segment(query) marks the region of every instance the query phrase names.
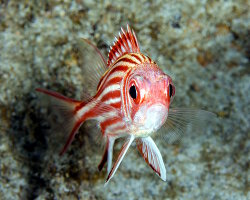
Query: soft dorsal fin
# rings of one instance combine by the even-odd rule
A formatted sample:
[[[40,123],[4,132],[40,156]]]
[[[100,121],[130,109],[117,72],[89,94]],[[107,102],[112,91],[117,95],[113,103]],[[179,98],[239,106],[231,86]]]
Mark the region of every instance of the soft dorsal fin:
[[[85,95],[86,96],[93,96],[95,95],[97,86],[101,78],[105,72],[108,68],[106,62],[106,60],[96,46],[86,39],[82,38],[77,40],[77,43],[74,48],[74,52],[77,59],[79,74],[84,74],[84,82],[80,83],[83,85],[82,90],[83,91],[84,91],[82,95],[83,99],[81,99],[86,101]]]
[[[127,31],[125,32],[122,27],[121,30],[119,34],[119,38],[117,39],[115,36],[115,42],[114,40],[113,46],[110,47],[110,51],[109,52],[107,65],[109,66],[117,60],[118,58],[127,53],[136,53],[140,52],[140,50],[138,42],[135,34],[133,30],[130,29],[129,25],[127,25]]]

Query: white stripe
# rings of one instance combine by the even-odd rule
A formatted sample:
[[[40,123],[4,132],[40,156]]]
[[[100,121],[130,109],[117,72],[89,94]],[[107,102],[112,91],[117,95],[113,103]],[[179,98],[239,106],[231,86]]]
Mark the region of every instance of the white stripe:
[[[100,100],[102,99],[102,97],[110,92],[112,92],[116,90],[120,90],[120,84],[113,84],[111,85],[110,85],[103,90],[103,91],[97,99]]]
[[[138,53],[138,54],[135,55],[141,58],[140,59],[141,61],[139,62],[143,62],[145,59],[142,55]]]
[[[132,47],[130,42],[127,38],[127,42],[131,51],[132,51]]]
[[[95,107],[95,106],[97,103],[97,101],[92,101],[90,102],[84,106],[79,110],[77,111],[77,115],[79,118],[83,116],[86,112],[90,110],[94,107]]]
[[[156,170],[158,170],[157,167],[159,167],[160,172],[160,176],[162,180],[166,181],[166,170],[161,154],[159,150],[154,142],[151,137],[147,137],[145,138],[141,138],[142,142],[145,144],[142,144],[147,146],[148,153],[147,151],[148,159],[149,163],[153,165]]]
[[[133,60],[131,56],[129,59],[131,58],[131,60],[132,60],[137,63],[132,63],[125,61],[119,61],[114,65],[113,69],[116,67],[122,66],[133,67],[137,65],[135,64],[141,64],[137,61],[139,60],[134,59]]]
[[[136,65],[134,64],[132,64],[128,62],[122,62],[124,61],[120,62],[120,61],[118,62],[109,69],[109,70],[105,75],[105,76],[102,81],[99,87],[99,89],[102,88],[102,87],[104,84],[105,83],[109,80],[117,76],[118,77],[124,77],[127,72],[126,70],[125,73],[123,69],[117,71],[113,73],[112,72],[113,69],[120,66],[125,66],[132,67]],[[141,63],[138,60],[133,57],[133,58],[130,56],[124,56],[130,58],[132,58],[130,59],[137,63]],[[112,64],[114,61],[114,59],[112,59],[111,62]],[[109,74],[112,73],[111,75]]]
[[[124,49],[123,45],[121,45],[121,49],[123,53],[125,53],[125,49]]]
[[[96,118],[100,123],[113,118],[117,116],[117,112],[113,111],[109,111],[111,112],[108,112],[99,116]]]
[[[130,97],[129,99],[128,96],[126,94],[128,91],[126,89],[128,88],[125,88],[125,95],[124,97],[123,92],[121,92],[122,103],[123,107],[122,106],[124,114],[126,119],[130,121],[132,120],[129,110],[129,107],[131,107]],[[125,77],[122,81],[121,86],[121,88],[124,88],[125,86],[125,80],[126,82]],[[135,69],[133,69],[130,71],[131,75],[133,73]],[[129,71],[127,71],[128,74]]]
[[[125,53],[125,55],[120,58],[122,59],[123,58],[127,58],[131,60],[132,60],[138,64],[142,63],[141,62],[141,61],[137,59],[137,58],[132,55],[134,54],[130,55],[126,55]],[[135,54],[138,55],[140,58],[143,58],[139,55],[141,54]],[[142,59],[140,59],[142,60],[144,59]],[[131,64],[130,62],[129,64]]]
[[[107,125],[106,131],[107,133],[116,134],[121,131],[124,132],[125,130],[124,125],[125,127],[125,123],[120,121],[117,122],[112,124],[108,126]],[[120,129],[115,131],[114,131],[115,129]]]
[[[126,72],[125,73],[122,69],[115,72],[110,75],[110,74],[115,67],[120,66],[120,64],[116,65],[111,67],[113,68],[109,70],[102,81],[100,87],[99,85],[99,89],[102,88],[103,85],[107,82],[113,78],[118,77],[124,77],[124,76]]]
[[[121,28],[123,34],[126,35],[123,28]]]
[[[107,79],[104,81],[107,82],[112,79],[118,77],[124,77],[125,73],[126,72],[122,71],[122,69],[113,73],[109,76],[108,75]]]
[[[116,90],[120,90],[120,85],[118,84],[113,84],[109,86],[103,90],[103,91],[97,99],[97,100],[89,102],[89,103],[84,106],[78,111],[77,112],[77,117],[81,118],[84,114],[95,107],[97,103],[97,101],[100,101],[104,95],[109,94],[107,93],[112,92]],[[112,103],[113,100],[115,104],[117,102],[121,101],[121,97],[117,98],[110,99],[106,101],[107,103],[105,104],[109,104]],[[118,100],[119,98],[119,101]]]
[[[119,97],[115,98],[112,98],[103,102],[106,104],[111,104],[121,102],[121,98]]]
[[[115,130],[115,133],[114,131],[108,132],[106,130],[105,135],[106,136],[112,135],[110,136],[113,137],[119,138],[128,136],[127,130],[128,129],[125,128],[121,129]]]

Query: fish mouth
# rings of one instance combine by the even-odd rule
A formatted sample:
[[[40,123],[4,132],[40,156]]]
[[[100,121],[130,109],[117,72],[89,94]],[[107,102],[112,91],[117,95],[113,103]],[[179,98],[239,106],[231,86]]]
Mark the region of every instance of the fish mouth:
[[[167,118],[168,112],[168,110],[166,106],[160,103],[156,104],[154,104],[149,107],[147,106],[145,106],[139,109],[139,110],[136,114],[133,122],[138,124],[136,125],[138,129],[137,133],[141,135],[145,134],[146,135],[157,131],[165,122]]]

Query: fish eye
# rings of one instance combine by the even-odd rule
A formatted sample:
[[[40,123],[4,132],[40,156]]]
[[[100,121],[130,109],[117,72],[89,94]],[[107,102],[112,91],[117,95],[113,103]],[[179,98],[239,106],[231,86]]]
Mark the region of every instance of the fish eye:
[[[129,95],[130,93],[131,98],[136,99],[137,98],[137,94],[136,87],[133,85],[132,85],[129,90]]]
[[[170,99],[173,95],[173,88],[172,84],[169,84],[169,93]]]

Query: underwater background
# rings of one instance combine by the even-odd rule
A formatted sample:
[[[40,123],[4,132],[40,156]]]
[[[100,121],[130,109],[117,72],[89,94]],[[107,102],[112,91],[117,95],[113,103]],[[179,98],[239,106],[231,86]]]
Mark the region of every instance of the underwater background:
[[[0,174],[0,199],[148,199],[250,199],[250,37],[250,2],[246,0],[219,0],[215,1],[203,0],[173,1],[167,0],[145,1],[125,1],[57,0],[43,1],[29,0],[16,1],[0,0]],[[40,87],[56,91],[73,98],[80,99],[85,78],[89,74],[81,74],[72,47],[76,38],[84,37],[90,40],[107,56],[109,47],[122,27],[128,25],[135,30],[142,52],[149,56],[168,74],[172,76],[177,92],[172,106],[185,107],[193,107],[208,110],[217,114],[218,118],[203,128],[186,134],[180,144],[168,144],[160,138],[154,139],[163,157],[167,172],[167,181],[163,182],[145,163],[135,148],[130,149],[114,177],[105,188],[106,171],[99,172],[97,166],[102,156],[102,149],[98,137],[100,131],[96,129],[95,123],[86,123],[80,130],[74,141],[64,156],[60,157],[54,147],[61,145],[56,132],[52,128],[55,121],[50,108],[42,97],[35,92],[35,88]],[[115,148],[115,157],[121,145],[119,141]]]

